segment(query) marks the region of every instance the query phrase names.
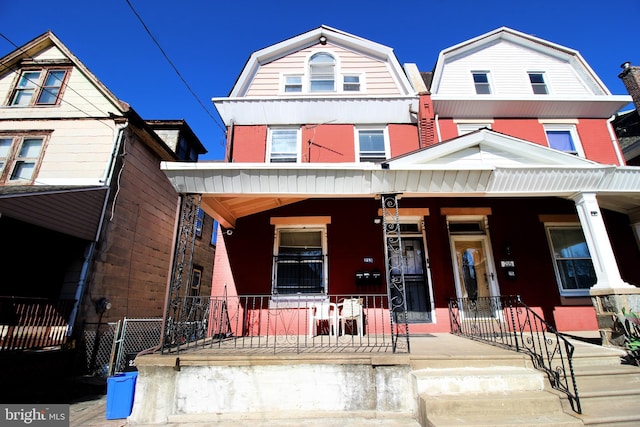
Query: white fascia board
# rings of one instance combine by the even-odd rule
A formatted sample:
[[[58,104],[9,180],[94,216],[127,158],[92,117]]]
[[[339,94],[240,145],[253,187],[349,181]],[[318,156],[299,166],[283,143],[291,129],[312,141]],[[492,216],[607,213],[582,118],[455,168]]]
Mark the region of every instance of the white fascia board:
[[[398,123],[413,124],[417,122],[409,110],[418,111],[418,96],[358,97],[325,97],[307,97],[285,98],[281,97],[261,98],[213,98],[213,103],[224,123],[228,126],[232,123],[239,125],[285,125],[319,123],[348,124],[377,124]]]

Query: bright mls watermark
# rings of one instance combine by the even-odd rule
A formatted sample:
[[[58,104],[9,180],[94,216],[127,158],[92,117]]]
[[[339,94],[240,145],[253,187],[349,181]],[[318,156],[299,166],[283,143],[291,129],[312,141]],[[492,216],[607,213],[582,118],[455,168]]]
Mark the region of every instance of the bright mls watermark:
[[[0,405],[0,426],[16,426],[69,427],[69,404],[55,404],[51,405],[39,404],[27,404],[23,405],[18,404]]]

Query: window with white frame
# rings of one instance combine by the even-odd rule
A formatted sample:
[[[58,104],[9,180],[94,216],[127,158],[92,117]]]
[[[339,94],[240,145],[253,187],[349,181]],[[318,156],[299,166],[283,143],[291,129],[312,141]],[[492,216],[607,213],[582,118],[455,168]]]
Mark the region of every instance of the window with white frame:
[[[356,141],[357,145],[356,150],[359,162],[373,162],[386,160],[388,157],[388,140],[386,128],[385,129],[377,128],[360,128],[356,130]]]
[[[286,225],[276,226],[275,235],[273,270],[273,280],[272,291],[273,295],[284,296],[303,295],[312,296],[326,295],[327,291],[326,232],[326,226],[321,224],[311,224],[307,225]]]
[[[276,163],[291,162],[299,162],[300,144],[300,128],[270,128],[268,136],[268,148],[267,152],[268,158],[268,162]]]
[[[477,94],[492,94],[489,78],[489,72],[485,71],[472,71],[472,75],[475,88]]]
[[[546,124],[544,127],[549,147],[557,150],[584,157],[584,153],[576,130],[575,125],[551,124]]]
[[[6,183],[13,182],[17,182],[32,181],[35,176],[36,171],[40,163],[44,142],[44,137],[40,137],[25,135],[19,136],[0,136],[0,182]]]
[[[361,90],[360,75],[344,75],[343,78],[343,88],[342,88],[344,92],[358,92]]]
[[[309,61],[309,87],[311,92],[331,92],[335,91],[335,79],[336,63],[334,57],[328,53],[322,52],[312,55]]]
[[[284,93],[298,93],[302,92],[302,75],[284,75]]]
[[[491,123],[457,123],[458,130],[458,134],[459,136],[467,134],[483,128],[491,129]]]
[[[548,94],[547,86],[545,80],[544,73],[538,72],[529,72],[528,74],[529,78],[532,88],[534,94]]]
[[[580,223],[547,223],[545,226],[552,256],[557,280],[561,295],[566,296],[589,296],[589,289],[596,283],[597,279],[591,258]]]
[[[60,97],[62,89],[69,71],[67,68],[49,68],[51,69],[28,70],[22,71],[16,85],[13,90],[9,105],[22,107],[38,105],[58,105],[60,101]]]

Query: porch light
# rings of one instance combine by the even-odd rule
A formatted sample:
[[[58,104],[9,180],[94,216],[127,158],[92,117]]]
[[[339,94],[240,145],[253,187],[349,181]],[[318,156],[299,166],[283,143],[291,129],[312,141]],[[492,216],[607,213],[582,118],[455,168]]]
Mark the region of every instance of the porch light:
[[[101,297],[96,303],[96,313],[100,315],[104,314],[107,311],[111,309],[112,305],[108,299],[104,297]]]

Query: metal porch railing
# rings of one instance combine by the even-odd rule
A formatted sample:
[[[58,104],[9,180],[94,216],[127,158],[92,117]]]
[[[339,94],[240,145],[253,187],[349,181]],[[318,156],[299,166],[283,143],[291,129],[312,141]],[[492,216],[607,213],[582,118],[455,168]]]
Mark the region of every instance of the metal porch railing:
[[[314,297],[295,295],[276,297],[269,295],[254,295],[207,297],[185,297],[182,306],[184,310],[166,321],[162,353],[178,352],[193,348],[232,352],[247,350],[265,352],[320,352],[343,351],[378,352],[393,351],[391,332],[391,321],[387,304],[387,294],[369,294],[365,295],[318,295]]]
[[[46,348],[63,345],[67,342],[67,333],[69,317],[75,301],[71,300],[57,300],[42,298],[9,296],[0,298],[0,350],[5,351]]]
[[[519,296],[502,296],[498,297],[488,297],[451,299],[449,303],[449,311],[452,333],[461,336],[509,349],[529,355],[536,369],[545,372],[553,388],[567,395],[572,408],[576,413],[581,413],[581,409],[572,360],[574,346],[539,315],[524,303]]]

